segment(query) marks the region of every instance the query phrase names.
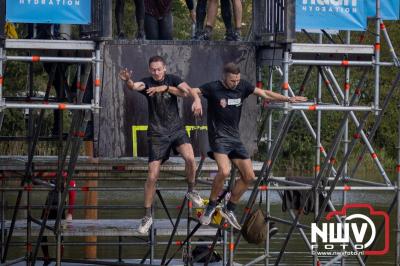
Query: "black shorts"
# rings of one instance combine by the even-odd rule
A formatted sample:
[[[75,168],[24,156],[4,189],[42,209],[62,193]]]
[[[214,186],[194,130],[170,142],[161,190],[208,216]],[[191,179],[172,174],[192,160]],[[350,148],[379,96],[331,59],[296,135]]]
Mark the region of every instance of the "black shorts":
[[[172,133],[171,135],[160,135],[152,134],[149,138],[148,142],[149,146],[149,162],[155,161],[162,160],[162,163],[168,160],[171,150],[171,148],[176,156],[178,153],[176,148],[185,143],[190,143],[190,140],[185,130],[181,129]]]
[[[207,153],[210,158],[215,160],[214,156],[214,152],[228,155],[229,159],[249,159],[250,157],[246,149],[241,141],[228,139],[219,139],[218,141],[210,142],[210,146],[211,150]]]

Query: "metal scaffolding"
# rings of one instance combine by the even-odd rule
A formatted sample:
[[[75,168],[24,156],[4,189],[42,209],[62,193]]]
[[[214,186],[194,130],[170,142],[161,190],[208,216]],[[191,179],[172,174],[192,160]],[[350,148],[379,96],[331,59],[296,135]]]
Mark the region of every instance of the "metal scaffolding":
[[[246,265],[262,264],[267,265],[279,265],[287,251],[289,242],[297,230],[312,258],[309,264],[320,265],[346,264],[347,259],[344,255],[331,256],[322,260],[311,243],[309,231],[311,227],[302,221],[308,200],[314,200],[315,212],[312,222],[319,223],[326,213],[337,211],[331,197],[336,190],[342,193],[342,205],[351,204],[347,195],[353,191],[380,191],[393,194],[393,199],[386,212],[391,214],[397,205],[396,225],[396,249],[395,264],[400,266],[400,114],[398,120],[397,183],[390,179],[373,145],[374,136],[379,128],[385,113],[399,85],[400,75],[398,71],[388,92],[381,101],[380,81],[382,68],[399,68],[399,61],[384,23],[379,17],[379,3],[375,23],[375,40],[373,45],[351,44],[350,32],[346,33],[345,43],[337,44],[328,36],[329,43],[322,43],[325,35],[319,34],[316,41],[310,33],[304,32],[310,43],[282,42],[275,40],[253,42],[258,48],[257,85],[262,88],[263,80],[267,80],[266,89],[273,90],[275,75],[281,77],[280,88],[284,96],[303,95],[314,70],[317,77],[316,91],[310,92],[316,96],[314,102],[294,104],[288,103],[263,103],[260,139],[266,141],[266,158],[264,162],[254,164],[258,179],[250,189],[250,196],[239,222],[244,223],[255,206],[258,197],[264,193],[267,231],[272,221],[290,227],[278,252],[272,252],[270,238],[266,239],[262,255],[249,261]],[[5,109],[40,109],[39,119],[33,119],[31,111],[28,136],[29,144],[28,156],[21,158],[0,158],[2,170],[24,172],[19,188],[5,186],[6,178],[1,178],[1,263],[11,264],[24,259],[31,266],[36,262],[40,245],[43,237],[51,232],[56,238],[56,261],[59,266],[62,261],[123,266],[121,246],[148,244],[148,251],[142,260],[128,265],[139,265],[148,261],[152,265],[156,263],[155,252],[156,245],[166,245],[160,264],[168,266],[181,250],[185,250],[184,264],[190,265],[210,254],[218,243],[223,247],[223,265],[234,265],[235,253],[243,236],[231,228],[222,220],[219,226],[203,227],[194,216],[191,203],[183,198],[175,222],[170,212],[171,206],[166,204],[161,193],[164,189],[157,190],[157,194],[168,219],[160,220],[150,231],[149,235],[142,238],[133,230],[138,221],[130,221],[131,227],[123,228],[126,222],[98,220],[98,235],[118,236],[118,241],[102,243],[74,242],[62,241],[61,236],[68,235],[68,231],[62,228],[62,216],[68,191],[75,189],[67,186],[76,170],[80,172],[129,173],[147,171],[145,161],[138,158],[135,162],[129,158],[100,158],[94,163],[78,154],[91,113],[96,115],[100,109],[101,69],[100,43],[87,41],[6,40],[0,50],[0,129],[2,124]],[[3,65],[5,61],[38,62],[65,62],[79,64],[77,75],[80,86],[76,103],[49,102],[49,89],[53,82],[56,63],[50,72],[47,90],[42,102],[33,103],[7,102],[3,95]],[[294,181],[273,176],[273,167],[280,158],[282,147],[294,121],[300,117],[315,142],[315,161],[311,183],[300,180]],[[60,132],[58,156],[37,159],[35,155],[45,109],[72,110],[73,114],[70,131],[65,139]],[[61,245],[117,245],[119,249],[118,262],[75,260],[61,260]],[[272,214],[271,207],[271,193],[277,193],[282,199],[284,191],[303,191],[305,196],[298,212],[289,209],[287,220]],[[33,191],[48,191],[56,188],[58,198],[57,217],[54,223],[48,221],[48,213],[53,207],[51,198],[45,208],[45,216],[40,219],[33,217],[32,210],[44,206],[34,206],[29,199]],[[6,55],[7,50],[76,50],[90,52],[89,57],[10,56]],[[381,177],[380,183],[356,178],[356,172],[368,151]],[[322,124],[326,112],[338,112],[341,116],[340,123],[332,139],[326,141],[321,134]],[[194,234],[212,236],[212,241],[200,242],[212,245],[208,252],[195,258],[191,257],[191,245],[200,243],[192,240]],[[366,85],[368,72],[371,68],[374,72],[373,104],[361,106],[360,97]],[[34,173],[42,169],[57,171],[55,188],[35,177]],[[201,172],[217,170],[215,164],[207,162],[202,157],[195,177],[204,184],[203,189],[207,189],[210,182],[201,178]],[[307,70],[298,90],[294,90],[290,70],[305,65]],[[11,219],[6,219],[5,192],[18,192]],[[26,255],[22,258],[12,261],[7,260],[10,247],[19,245],[26,246]],[[82,101],[91,70],[93,74],[93,101],[88,105]],[[142,191],[136,188],[112,187],[81,187],[82,191]],[[184,172],[183,161],[162,166],[162,171],[173,174]],[[385,40],[392,58],[391,62],[381,61],[381,36]],[[141,207],[130,205],[117,207],[110,205],[89,206],[79,205],[75,208],[121,209]],[[23,243],[12,242],[17,225],[25,229],[25,239]],[[351,71],[359,71],[358,83],[351,95]],[[218,199],[222,202],[238,174],[233,168],[230,181],[224,194]],[[361,146],[355,165],[351,169],[349,164],[356,147]],[[16,219],[21,209],[27,210],[27,219],[23,224]],[[345,83],[341,86],[335,73],[337,67],[344,73]],[[368,256],[358,255],[354,256],[359,265],[367,265]],[[331,98],[331,103],[322,102],[323,85]],[[274,112],[280,115],[279,125],[274,129]],[[139,241],[122,241],[125,236],[138,237]],[[315,122],[311,122],[307,112],[315,112]],[[365,125],[372,115],[373,125],[368,130]],[[334,218],[340,223],[344,222],[344,217],[336,214]],[[27,195],[26,206],[21,205],[23,193]],[[112,222],[115,226],[115,231],[105,230]],[[157,241],[158,236],[169,237],[168,241]],[[383,224],[377,231],[377,235],[382,234],[385,229]],[[350,245],[353,251],[357,251],[355,242],[351,240]],[[83,221],[76,221],[84,228],[90,226]],[[286,32],[283,37],[290,40],[293,35]],[[352,122],[355,129],[354,134],[350,133]],[[274,58],[276,53],[281,53],[281,58]],[[109,177],[118,181],[123,177]],[[286,30],[285,25],[280,25],[279,29]],[[63,171],[68,173],[64,182]],[[81,65],[85,65],[85,71],[81,71]],[[181,188],[169,188],[172,192]],[[176,236],[181,236],[180,240],[174,241]],[[170,253],[173,245],[178,247]],[[272,32],[278,27],[269,27]],[[18,166],[17,160],[24,162]],[[76,231],[69,235],[79,235]]]

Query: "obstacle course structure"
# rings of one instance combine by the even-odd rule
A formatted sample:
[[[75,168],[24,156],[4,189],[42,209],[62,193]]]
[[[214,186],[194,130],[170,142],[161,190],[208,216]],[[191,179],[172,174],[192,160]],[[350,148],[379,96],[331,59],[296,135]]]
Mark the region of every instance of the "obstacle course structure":
[[[253,23],[252,40],[247,43],[211,43],[180,41],[167,42],[102,42],[110,36],[111,31],[93,34],[93,41],[23,40],[0,40],[0,122],[7,108],[41,110],[38,119],[33,119],[34,113],[30,111],[31,123],[28,133],[29,149],[26,157],[14,158],[8,156],[0,158],[1,170],[24,174],[19,188],[7,187],[4,178],[1,189],[2,205],[1,215],[2,263],[14,263],[7,258],[15,236],[25,236],[26,255],[20,259],[35,264],[43,235],[55,234],[57,250],[56,261],[61,264],[62,236],[83,235],[82,231],[65,229],[61,218],[68,187],[63,189],[62,171],[67,171],[67,182],[74,175],[92,171],[108,173],[118,180],[117,174],[125,173],[132,174],[146,172],[146,161],[140,158],[134,160],[108,157],[134,155],[132,127],[146,125],[145,107],[121,110],[120,106],[129,106],[117,80],[117,69],[132,63],[126,61],[130,52],[143,64],[152,50],[167,56],[181,66],[179,58],[190,58],[188,67],[173,68],[195,86],[218,77],[218,69],[223,60],[233,60],[243,64],[247,79],[254,80],[260,88],[264,79],[266,89],[274,89],[278,78],[278,90],[287,96],[306,94],[311,100],[303,104],[284,104],[264,103],[255,106],[257,99],[253,99],[244,113],[242,128],[255,128],[254,112],[261,108],[259,131],[253,130],[245,138],[254,149],[256,138],[266,141],[266,160],[261,164],[255,164],[257,180],[251,190],[241,218],[242,224],[254,208],[260,194],[265,197],[267,232],[271,221],[287,226],[283,234],[283,241],[276,243],[267,238],[262,254],[245,264],[281,264],[296,231],[304,242],[309,265],[328,265],[354,263],[367,266],[371,252],[386,254],[387,248],[396,253],[394,264],[400,265],[400,167],[400,149],[397,168],[397,184],[385,170],[373,144],[374,137],[396,92],[400,76],[398,71],[389,90],[384,96],[380,87],[381,73],[386,68],[398,69],[398,59],[381,14],[381,0],[376,0],[374,18],[369,20],[375,27],[373,44],[351,44],[353,33],[347,31],[343,43],[334,42],[341,36],[322,31],[318,35],[305,29],[296,35],[295,14],[301,3],[313,4],[317,1],[296,1],[282,0],[253,1]],[[344,223],[347,213],[340,213],[342,206],[355,206],[348,199],[351,191],[381,191],[393,194],[386,213],[393,213],[397,205],[396,226],[396,246],[387,247],[386,243],[374,244],[362,254],[347,256],[342,254],[322,256],[318,252],[325,251],[323,245],[317,247],[311,238],[311,226],[303,215],[307,205],[313,200],[314,212],[313,222],[320,225],[329,212],[338,223]],[[240,233],[232,231],[223,220],[219,226],[211,228],[201,226],[192,214],[191,206],[184,198],[175,221],[171,215],[159,190],[159,199],[169,220],[159,221],[141,243],[148,243],[148,253],[140,260],[131,264],[172,264],[181,250],[187,250],[183,265],[201,260],[190,256],[193,235],[212,235],[210,254],[217,244],[222,244],[224,252],[223,265],[233,265],[242,240]],[[3,64],[13,60],[31,63],[38,62],[52,63],[53,68],[49,75],[49,85],[42,103],[9,102],[6,96],[2,96]],[[280,178],[273,175],[273,167],[280,158],[282,147],[295,119],[300,119],[315,140],[315,159],[313,176],[306,178]],[[43,115],[45,109],[72,110],[73,116],[68,137],[59,136],[59,157],[34,158]],[[46,103],[54,76],[57,61],[79,64],[77,75],[80,84],[76,103]],[[59,196],[58,215],[54,225],[45,218],[38,219],[31,215],[31,194],[40,191],[54,189],[33,174],[40,170],[57,171],[56,188]],[[120,237],[134,236],[135,221],[99,221],[74,221],[75,228],[96,228],[85,233],[98,236],[105,235]],[[303,199],[296,211],[289,208],[287,218],[275,216],[271,210],[271,194],[276,193],[282,200],[289,191],[301,191]],[[91,112],[94,117],[95,130],[94,139],[97,161],[78,155]],[[381,177],[379,183],[357,177],[357,170],[368,151]],[[338,113],[342,116],[332,139],[324,139],[321,133],[322,123],[332,112]],[[202,79],[192,66],[203,65],[212,49],[216,54],[211,58],[217,62]],[[47,57],[45,52],[51,50],[79,50],[91,56]],[[373,73],[372,104],[361,104],[360,98],[371,73]],[[14,191],[18,193],[11,218],[5,215],[5,192]],[[216,171],[215,164],[206,162],[201,158],[197,174],[200,183],[208,184],[200,173]],[[91,72],[93,79],[93,102],[86,104],[81,101]],[[101,187],[81,187],[82,191],[136,191],[140,189]],[[26,194],[27,222],[17,221],[23,194]],[[307,71],[299,84],[291,80],[291,70],[299,67]],[[164,172],[183,173],[182,161],[163,166]],[[42,55],[7,55],[9,50],[44,51]],[[386,43],[391,56],[391,61],[381,61],[381,41]],[[331,196],[338,191],[342,192],[341,207],[335,207]],[[387,223],[377,228],[375,239],[388,233]],[[200,155],[205,144],[199,135],[193,137]],[[162,243],[167,245],[158,262],[155,248]],[[358,252],[356,238],[348,241],[349,251]],[[93,264],[122,265],[121,255],[118,262],[91,261]],[[101,20],[85,30],[90,34],[107,20]],[[194,121],[184,112],[185,118],[196,126],[205,126],[205,121]],[[141,153],[145,147],[142,134],[136,147]],[[238,175],[233,169],[228,189]],[[133,245],[138,242],[118,242],[113,245]],[[157,240],[158,234],[169,237],[168,241]],[[316,89],[310,89],[312,80],[316,76]],[[120,120],[126,113],[135,118]],[[354,157],[359,158],[353,166],[349,164]],[[330,101],[322,102],[327,91]],[[101,208],[102,206],[82,206],[82,208]],[[295,42],[299,39],[307,39],[306,43]],[[44,207],[48,211],[55,206],[48,205]],[[109,13],[104,11],[104,18],[109,18]],[[90,263],[83,260],[74,260],[79,263]],[[340,85],[340,77],[344,78],[343,86]],[[111,222],[116,227],[108,230]],[[178,241],[175,235],[184,235]],[[373,125],[366,128],[372,118]],[[117,206],[104,206],[116,210]],[[172,251],[174,242],[178,247]],[[277,116],[280,122],[273,123]],[[400,117],[398,133],[400,137]],[[188,105],[183,102],[181,108]],[[186,213],[187,219],[181,219]]]

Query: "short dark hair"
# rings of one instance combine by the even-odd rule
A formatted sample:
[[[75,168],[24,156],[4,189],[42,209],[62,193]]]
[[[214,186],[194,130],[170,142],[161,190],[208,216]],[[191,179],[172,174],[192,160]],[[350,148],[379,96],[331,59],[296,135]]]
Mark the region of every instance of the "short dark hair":
[[[240,69],[238,65],[232,62],[228,62],[230,63],[226,63],[223,68],[223,73],[226,74],[230,73],[231,74],[240,74]]]
[[[157,55],[155,56],[150,57],[149,62],[148,61],[149,67],[151,63],[156,62],[162,62],[165,66],[166,64],[166,63],[163,57]]]

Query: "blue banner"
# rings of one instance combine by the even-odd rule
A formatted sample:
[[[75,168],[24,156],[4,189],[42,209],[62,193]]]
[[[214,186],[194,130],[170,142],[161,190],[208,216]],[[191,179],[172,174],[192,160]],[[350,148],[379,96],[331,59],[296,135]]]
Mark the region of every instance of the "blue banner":
[[[398,20],[399,18],[400,6],[400,1],[398,0],[381,0],[380,3],[381,4],[380,17],[384,20]],[[376,0],[367,0],[366,3],[366,10],[367,8],[366,15],[369,17],[375,17],[376,15]]]
[[[91,24],[91,0],[6,0],[6,19],[11,22],[30,23],[68,24]]]
[[[364,31],[367,26],[367,17],[364,4],[365,0],[296,0],[296,30],[307,29],[312,29],[316,30],[320,29],[335,30],[343,30]]]

